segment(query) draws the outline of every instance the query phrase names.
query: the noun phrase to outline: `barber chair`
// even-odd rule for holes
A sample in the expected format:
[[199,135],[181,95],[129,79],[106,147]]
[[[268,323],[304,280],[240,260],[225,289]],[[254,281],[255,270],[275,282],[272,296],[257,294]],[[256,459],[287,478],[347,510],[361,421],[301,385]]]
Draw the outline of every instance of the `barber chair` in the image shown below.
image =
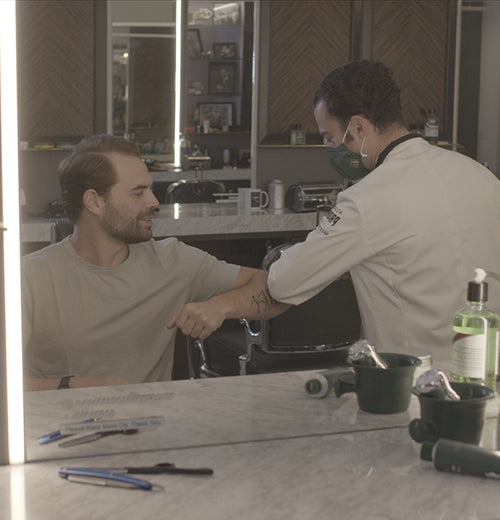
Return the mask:
[[216,200],[215,193],[225,193],[225,186],[223,183],[211,180],[203,180],[195,179],[193,180],[181,180],[171,184],[167,189],[166,198],[165,202],[169,204],[176,203],[200,203],[215,202]]
[[[282,314],[272,319],[249,322],[248,320],[226,320],[222,327],[205,340],[188,340],[188,352],[190,357],[191,377],[213,377],[278,372],[294,370],[316,370],[343,365],[347,358],[349,347],[361,337],[361,320],[351,277],[347,274],[334,281],[321,292],[306,302],[290,308]],[[282,252],[293,244],[284,244],[273,249],[263,258],[262,267],[266,269],[281,256]]]

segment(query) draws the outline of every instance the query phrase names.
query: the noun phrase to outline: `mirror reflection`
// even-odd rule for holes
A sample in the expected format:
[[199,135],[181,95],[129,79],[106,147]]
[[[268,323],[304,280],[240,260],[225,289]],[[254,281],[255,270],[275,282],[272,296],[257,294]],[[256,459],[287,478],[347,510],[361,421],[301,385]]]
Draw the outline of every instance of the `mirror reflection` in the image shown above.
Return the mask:
[[[295,396],[301,379],[292,369],[314,367],[305,363],[307,354],[339,355],[340,360],[326,357],[329,365],[342,361],[343,347],[359,337],[359,314],[349,278],[336,280],[332,291],[343,291],[342,308],[334,311],[325,303],[309,311],[320,320],[311,329],[316,332],[335,315],[347,329],[328,340],[335,348],[324,350],[324,330],[319,338],[300,336],[304,329],[278,325],[282,308],[270,299],[261,283],[265,273],[234,263],[221,263],[199,248],[195,249],[173,239],[152,243],[151,238],[168,236],[172,229],[154,229],[153,214],[172,211],[174,221],[179,219],[179,207],[162,208],[153,188],[154,180],[143,159],[143,151],[170,152],[168,97],[157,114],[138,99],[157,95],[140,95],[138,71],[148,69],[140,63],[140,57],[170,52],[157,40],[171,40],[170,24],[153,35],[146,22],[127,22],[127,35],[116,33],[116,74],[115,140],[85,140],[64,160],[62,168],[62,201],[70,217],[70,228],[61,231],[51,252],[39,252],[26,261],[24,277],[25,331],[27,340],[37,337],[27,346],[28,387],[49,388],[49,392],[30,392],[27,398],[29,415],[27,432],[31,443],[41,434],[58,436],[114,432],[100,443],[80,449],[83,442],[63,441],[83,455],[99,450],[151,449],[156,441],[168,447],[220,440],[220,428],[199,432],[189,418],[231,409],[231,421],[224,425],[224,440],[246,440],[257,430],[252,414],[282,380]],[[238,2],[219,2],[207,9],[207,2],[190,2],[187,9],[186,62],[196,71],[183,84],[187,102],[183,106],[183,141],[189,165],[198,159],[232,169],[242,160],[242,145],[229,146],[229,140],[240,133],[246,138],[244,91],[246,66],[245,44],[230,32],[247,18]],[[219,344],[210,345],[211,331],[220,323],[231,300],[225,291],[245,286],[251,279],[256,290],[249,299],[251,321],[245,327],[230,321],[235,330],[223,329]],[[258,391],[249,377],[167,382],[174,370],[176,352],[184,352],[190,372],[200,376],[231,375],[290,370],[288,377],[277,375],[259,380]],[[271,360],[286,361],[291,343],[306,350],[296,365],[265,364]],[[289,244],[268,244],[263,258],[266,269]],[[51,444],[47,451],[43,440],[29,456],[61,455],[62,446]],[[176,328],[198,339],[179,349],[175,349]],[[198,206],[198,216],[209,216],[213,206]],[[260,190],[249,189],[247,201],[260,197]],[[312,317],[296,316],[293,323],[312,322]],[[297,435],[309,431],[303,424],[294,431]],[[207,34],[221,26],[221,37]],[[259,345],[258,357],[248,348]],[[321,308],[329,308],[326,317],[320,314]],[[341,311],[350,311],[349,318],[343,318]],[[106,422],[108,430],[95,430]],[[59,425],[70,424],[53,435]]]
[[174,141],[175,115],[175,94],[176,2],[136,2],[113,0],[111,4],[112,78],[112,124],[113,134],[124,136],[133,141],[147,138],[144,152],[171,153]]
[[[149,419],[155,412],[144,406],[144,401],[170,400],[172,393],[166,388],[145,389],[144,384],[172,379],[174,352],[184,354],[182,378],[199,374],[200,352],[194,345],[187,349],[186,336],[176,332],[182,326],[185,332],[204,339],[213,329],[187,331],[186,321],[175,321],[174,314],[190,301],[203,301],[247,282],[257,271],[220,261],[200,249],[187,246],[174,239],[153,243],[149,239],[168,236],[170,230],[153,232],[153,217],[161,204],[153,185],[157,180],[144,157],[153,156],[171,164],[174,153],[175,2],[137,2],[111,1],[112,79],[112,139],[76,140],[67,153],[58,157],[61,196],[56,205],[60,211],[51,229],[51,249],[38,249],[23,261],[23,323],[25,343],[26,389],[28,459],[62,455],[55,442],[69,434],[62,432],[52,435],[62,423],[85,424],[86,431],[93,431],[104,421],[121,421],[132,413],[138,421],[152,422],[146,426],[159,427],[158,419]],[[208,2],[189,2],[186,7],[189,51],[183,57],[188,71],[182,87],[186,94],[183,116],[185,154],[210,156],[210,167],[232,170],[249,164],[253,48],[253,2],[221,2],[208,9]],[[119,436],[119,449],[138,449],[138,437]],[[91,453],[110,450],[109,445],[96,443],[89,447]],[[200,35],[198,50],[192,55],[192,32]],[[176,445],[176,439],[156,439],[160,446]],[[122,423],[118,431],[135,429],[136,423],[125,429]],[[71,397],[60,390],[73,389]],[[196,443],[197,433],[188,443]]]

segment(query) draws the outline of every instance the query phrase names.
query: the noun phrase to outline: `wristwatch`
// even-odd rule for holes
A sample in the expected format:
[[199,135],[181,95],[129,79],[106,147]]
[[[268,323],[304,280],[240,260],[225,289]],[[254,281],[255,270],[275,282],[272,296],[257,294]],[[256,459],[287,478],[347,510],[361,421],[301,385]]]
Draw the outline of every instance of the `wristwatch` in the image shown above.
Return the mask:
[[62,377],[57,388],[58,389],[69,389],[69,382],[71,377],[74,377],[72,376],[65,376],[63,377]]

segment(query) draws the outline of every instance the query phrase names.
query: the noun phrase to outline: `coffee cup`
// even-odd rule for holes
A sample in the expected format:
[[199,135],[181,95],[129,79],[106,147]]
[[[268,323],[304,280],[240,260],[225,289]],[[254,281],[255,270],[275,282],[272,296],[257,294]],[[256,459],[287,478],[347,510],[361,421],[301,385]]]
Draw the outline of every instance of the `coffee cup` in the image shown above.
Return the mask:
[[379,357],[386,362],[388,369],[380,368],[376,366],[364,365],[353,362],[347,362],[354,368],[354,373],[350,372],[339,375],[333,386],[336,396],[340,397],[344,393],[354,391],[357,396],[358,405],[361,410],[372,413],[385,414],[400,413],[406,411],[410,402],[415,368],[421,364],[421,360],[417,357],[404,354],[390,353],[379,353]]
[[259,210],[266,207],[269,201],[269,197],[267,192],[259,189],[249,188],[238,188],[238,212],[249,212]]
[[494,396],[494,391],[487,387],[469,383],[451,382],[451,387],[460,395],[460,400],[447,400],[443,398],[425,394],[421,394],[413,387],[412,392],[419,398],[421,413],[421,418],[412,420],[408,427],[411,438],[417,442],[434,442],[439,438],[445,438],[472,444],[479,444],[484,423],[485,410],[487,401]]

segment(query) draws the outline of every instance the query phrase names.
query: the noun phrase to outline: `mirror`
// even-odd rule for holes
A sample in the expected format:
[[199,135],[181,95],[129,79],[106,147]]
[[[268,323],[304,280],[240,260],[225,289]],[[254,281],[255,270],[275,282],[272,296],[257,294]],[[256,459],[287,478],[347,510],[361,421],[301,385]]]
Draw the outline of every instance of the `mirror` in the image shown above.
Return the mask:
[[[208,156],[208,169],[221,169],[225,167],[249,168],[252,112],[254,9],[254,1],[212,2],[193,0],[179,3],[175,0],[138,2],[118,0],[111,0],[112,90],[112,132],[116,135],[123,135],[139,144],[143,153],[163,164],[173,163],[191,171],[196,160],[189,161],[186,157]],[[182,9],[183,28],[180,32],[176,26],[177,9]],[[182,58],[176,63],[176,38],[181,40]],[[176,80],[180,82],[180,88],[176,89]]]
[[111,0],[112,89],[112,133],[143,144],[144,152],[151,152],[172,154],[175,140],[175,127],[176,27],[176,0],[135,2],[119,0]]
[[[176,130],[180,125],[187,134],[192,147],[209,150],[213,167],[222,166],[222,151],[228,147],[231,151],[230,165],[241,165],[249,162],[253,76],[253,1],[227,2],[184,2],[173,0],[109,0],[110,60],[112,85],[109,127],[114,135],[125,135],[139,143],[143,152],[164,156],[171,163],[175,152]],[[185,396],[195,396],[202,389],[222,393],[219,402],[230,392],[229,383],[176,381],[164,383],[85,388],[74,392],[57,390],[25,393],[26,454],[29,460],[175,447],[220,441],[220,433],[214,425],[212,435],[191,426],[191,421],[203,412],[204,399],[198,399],[197,410],[184,411],[193,403],[185,400]],[[163,413],[177,426],[163,429],[153,418],[144,443],[141,436],[121,436],[94,443],[62,449],[55,443],[39,444],[38,437],[57,430],[62,423],[78,423],[90,416],[107,421],[133,417],[144,420]],[[185,34],[183,41],[191,50],[185,52],[181,60],[186,69],[182,86],[184,103],[179,111],[175,105],[176,87],[175,80],[176,8],[180,4],[184,10]],[[249,423],[252,414],[245,399],[234,404],[234,414],[246,417],[235,420],[225,434],[226,440],[250,440],[254,434]],[[209,121],[207,134],[195,127],[206,117]],[[193,90],[193,84],[202,74],[202,91]],[[190,40],[194,30],[200,34],[200,40]],[[190,54],[196,43],[200,54]],[[202,17],[209,10],[211,19]],[[215,7],[220,10],[214,17]]]

